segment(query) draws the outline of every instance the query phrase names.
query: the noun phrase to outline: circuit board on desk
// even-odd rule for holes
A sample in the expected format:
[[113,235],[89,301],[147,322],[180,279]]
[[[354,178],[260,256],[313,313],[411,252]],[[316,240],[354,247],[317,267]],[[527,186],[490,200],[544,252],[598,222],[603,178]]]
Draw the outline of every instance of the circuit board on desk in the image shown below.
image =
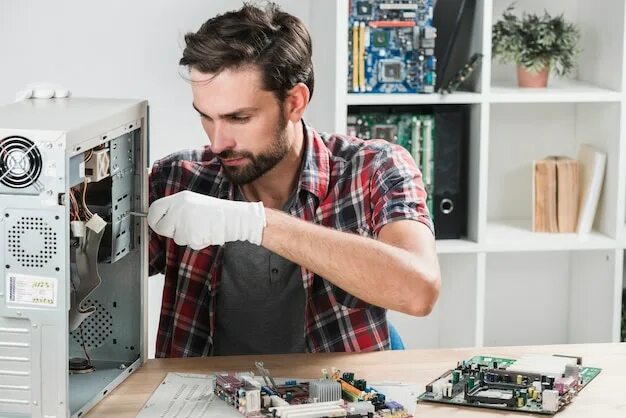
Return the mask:
[[553,415],[572,402],[575,396],[602,371],[598,368],[583,366],[581,357],[555,355],[553,356],[527,356],[518,360],[494,357],[478,356],[458,363],[454,369],[449,370],[426,386],[426,391],[418,397],[418,402],[432,402],[457,406],[464,406],[507,410],[548,415]]
[[[263,380],[249,373],[215,373],[214,396],[247,418],[295,417],[304,418],[341,417],[352,418],[412,418],[413,411],[383,393],[376,387],[370,386],[365,380],[355,378],[354,373],[341,373],[334,368],[331,375],[324,370],[322,379],[298,380],[273,379],[265,368],[260,368]],[[410,406],[414,408],[417,390]]]

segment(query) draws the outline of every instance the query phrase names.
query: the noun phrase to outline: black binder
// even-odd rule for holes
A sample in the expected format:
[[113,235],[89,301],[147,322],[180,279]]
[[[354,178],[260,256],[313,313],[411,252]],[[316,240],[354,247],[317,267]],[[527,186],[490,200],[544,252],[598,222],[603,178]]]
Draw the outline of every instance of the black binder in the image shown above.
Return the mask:
[[466,105],[439,105],[434,108],[435,120],[434,173],[433,208],[433,218],[437,239],[458,239],[467,235],[468,206],[468,160],[469,114],[470,107]]

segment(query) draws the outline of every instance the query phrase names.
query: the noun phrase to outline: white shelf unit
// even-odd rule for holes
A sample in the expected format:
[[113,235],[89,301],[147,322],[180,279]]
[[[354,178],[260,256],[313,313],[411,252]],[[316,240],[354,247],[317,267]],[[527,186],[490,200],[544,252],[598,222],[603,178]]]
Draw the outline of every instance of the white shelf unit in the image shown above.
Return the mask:
[[[443,283],[440,299],[431,315],[421,319],[390,311],[389,317],[401,334],[408,348],[465,347],[471,346],[595,342],[617,342],[620,338],[622,289],[624,285],[626,234],[626,120],[625,33],[626,11],[624,0],[604,0],[601,5],[583,0],[516,0],[516,10],[542,13],[544,9],[554,15],[561,14],[580,26],[582,51],[574,75],[563,80],[552,76],[547,89],[521,89],[516,86],[514,65],[501,65],[491,57],[491,28],[511,0],[478,0],[471,37],[471,52],[481,52],[484,57],[471,91],[442,96],[438,94],[348,94],[348,0],[310,2],[310,27],[313,37],[316,81],[315,92],[306,120],[320,131],[345,133],[348,107],[352,105],[408,105],[467,104],[471,106],[469,147],[468,210],[468,235],[460,240],[437,240]],[[579,143],[590,143],[607,152],[607,171],[592,234],[585,239],[573,234],[532,233],[531,228],[531,160],[553,154],[575,156]]]

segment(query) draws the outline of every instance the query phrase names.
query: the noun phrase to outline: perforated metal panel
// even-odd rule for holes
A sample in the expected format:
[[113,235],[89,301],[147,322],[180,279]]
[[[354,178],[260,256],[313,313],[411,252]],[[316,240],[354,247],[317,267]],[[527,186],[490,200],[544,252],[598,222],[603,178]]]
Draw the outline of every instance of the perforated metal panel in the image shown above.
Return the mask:
[[6,236],[5,259],[7,268],[16,267],[23,269],[35,270],[50,269],[54,270],[59,269],[62,264],[58,256],[59,235],[64,224],[60,218],[45,211],[39,211],[23,209],[18,211],[7,209],[4,214]]
[[83,340],[85,348],[97,348],[103,345],[113,333],[113,317],[106,307],[97,300],[88,299],[84,302],[83,307],[96,306],[96,311],[83,322],[79,328],[72,333],[72,337],[79,345],[83,346]]

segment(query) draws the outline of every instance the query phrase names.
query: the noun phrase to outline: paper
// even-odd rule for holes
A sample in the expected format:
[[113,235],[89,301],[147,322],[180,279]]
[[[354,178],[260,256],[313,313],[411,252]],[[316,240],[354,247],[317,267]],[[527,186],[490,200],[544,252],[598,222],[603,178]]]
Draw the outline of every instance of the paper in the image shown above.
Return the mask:
[[215,383],[215,378],[209,375],[176,373],[170,372],[151,396],[136,418],[203,418],[222,417],[227,418],[234,417],[241,418],[241,414],[235,409],[220,399],[214,396],[213,392]]

